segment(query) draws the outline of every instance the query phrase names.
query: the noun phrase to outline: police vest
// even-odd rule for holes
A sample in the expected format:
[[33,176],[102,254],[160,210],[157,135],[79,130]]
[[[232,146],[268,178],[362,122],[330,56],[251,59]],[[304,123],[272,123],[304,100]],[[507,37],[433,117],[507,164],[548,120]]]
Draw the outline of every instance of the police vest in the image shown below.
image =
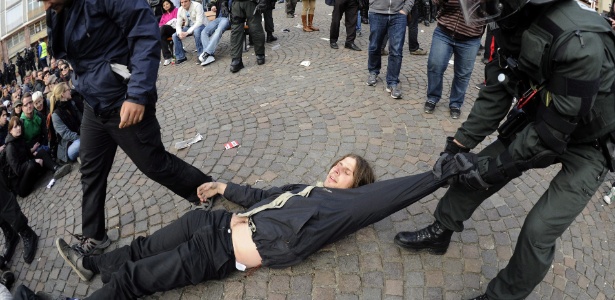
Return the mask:
[[[575,1],[558,1],[547,8],[544,14],[537,18],[529,28],[522,34],[521,52],[519,58],[519,67],[535,84],[545,84],[547,91],[558,95],[580,97],[582,101],[578,125],[571,134],[571,143],[584,143],[592,141],[615,130],[615,83],[615,34],[607,22],[594,11],[583,8]],[[611,69],[606,71],[611,76],[604,76],[593,82],[580,79],[567,78],[552,73],[553,64],[566,50],[567,45],[572,42],[583,43],[583,32],[602,33],[603,46]],[[592,106],[592,97],[599,88],[605,85],[605,80],[609,81],[610,91],[599,91]],[[543,90],[543,95],[547,92]]]

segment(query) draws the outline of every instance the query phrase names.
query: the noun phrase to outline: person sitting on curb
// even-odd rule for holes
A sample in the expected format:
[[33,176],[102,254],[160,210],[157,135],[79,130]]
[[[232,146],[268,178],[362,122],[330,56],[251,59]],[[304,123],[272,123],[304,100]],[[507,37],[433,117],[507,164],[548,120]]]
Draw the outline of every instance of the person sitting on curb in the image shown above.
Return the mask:
[[181,64],[187,60],[183,46],[182,40],[192,34],[194,35],[197,52],[200,55],[203,51],[203,46],[201,42],[201,33],[204,28],[203,21],[203,17],[204,13],[202,4],[194,1],[186,0],[181,0],[181,5],[178,9],[177,15],[176,30],[172,37],[173,38],[174,48],[176,60],[175,64]]
[[223,33],[230,27],[228,0],[212,0],[208,5],[211,11],[216,13],[216,18],[208,23],[201,33],[201,42],[204,48],[204,50],[199,57],[202,67],[215,61],[215,56],[214,58],[215,51]]
[[202,202],[211,197],[221,195],[234,202],[250,209],[245,213],[235,214],[224,210],[210,211],[192,210],[174,222],[147,237],[139,237],[129,245],[101,255],[85,256],[60,238],[55,241],[60,254],[82,280],[88,281],[99,272],[104,286],[90,295],[89,299],[132,299],[209,280],[225,278],[236,269],[243,270],[260,266],[283,268],[298,264],[326,245],[335,242],[364,227],[374,223],[415,202],[446,184],[448,179],[458,172],[454,162],[445,166],[439,181],[429,172],[373,183],[376,177],[368,162],[360,156],[351,153],[333,163],[321,187],[293,184],[264,190],[232,183],[208,182],[198,187],[197,193]]

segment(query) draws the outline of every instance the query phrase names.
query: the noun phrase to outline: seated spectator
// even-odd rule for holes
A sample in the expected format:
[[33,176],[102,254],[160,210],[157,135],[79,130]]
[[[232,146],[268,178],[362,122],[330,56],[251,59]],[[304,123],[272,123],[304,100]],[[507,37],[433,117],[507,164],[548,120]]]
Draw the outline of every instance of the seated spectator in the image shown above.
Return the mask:
[[176,64],[180,64],[186,61],[187,59],[184,52],[182,40],[192,34],[194,35],[197,52],[200,55],[203,51],[203,46],[201,42],[201,32],[204,28],[203,19],[204,12],[201,4],[197,2],[188,0],[180,0],[181,5],[178,10],[177,14],[176,31],[173,35],[174,49],[175,50]]
[[22,129],[23,133],[23,137],[28,147],[32,148],[36,151],[38,147],[41,147],[47,151],[49,151],[47,140],[47,129],[44,120],[39,117],[39,115],[34,112],[34,107],[31,93],[27,93],[22,97],[23,111],[21,116],[23,127]]
[[60,71],[60,82],[69,82],[71,79],[72,70],[70,69],[70,65],[65,61],[63,61],[63,64],[59,65]]
[[34,105],[35,112],[37,113],[42,120],[46,120],[49,113],[49,109],[46,101],[41,92],[36,92],[32,94],[32,98]]
[[26,144],[25,138],[23,136],[23,131],[22,120],[14,116],[9,120],[8,133],[6,140],[6,149],[5,147],[7,161],[11,171],[9,175],[9,183],[14,191],[21,197],[25,197],[30,194],[34,187],[34,182],[43,175],[45,170],[49,170],[54,172],[54,179],[58,179],[69,173],[71,169],[70,165],[61,166],[54,162],[50,155],[43,149],[38,149],[37,147],[29,148]]
[[34,85],[34,89],[33,92],[40,91],[40,92],[44,92],[45,88],[45,82],[44,80],[45,76],[48,76],[49,71],[42,71],[44,72],[39,72],[37,73],[37,77]]
[[163,13],[160,20],[159,24],[161,39],[161,45],[164,61],[163,65],[166,66],[170,64],[173,56],[169,39],[176,32],[177,14],[178,10],[175,6],[172,1],[168,0],[164,0],[162,4],[163,9]]
[[[55,85],[58,83],[59,79],[59,78],[52,74],[53,75],[48,76],[46,82],[46,86],[44,94],[43,92],[45,100],[46,99],[49,99],[50,94],[52,91]],[[46,104],[48,104],[48,101],[46,101]]]
[[5,87],[2,90],[2,102],[7,101],[11,101],[11,95],[9,91],[9,88]]
[[16,101],[12,102],[12,111],[10,111],[10,115],[11,117],[14,116],[21,117],[23,110],[23,108],[21,100],[14,100]]
[[210,10],[216,13],[216,18],[208,23],[207,25],[201,33],[201,40],[204,50],[199,57],[202,67],[215,61],[214,54],[221,37],[224,32],[230,27],[229,14],[228,1],[224,0],[213,0],[209,4]]
[[32,92],[34,88],[34,87],[31,80],[30,71],[28,71],[24,77],[23,80],[24,80],[23,89],[24,92]]
[[75,161],[79,155],[80,139],[80,130],[82,115],[71,100],[71,92],[66,83],[62,83],[55,86],[50,99],[51,114],[52,126],[49,128],[53,130],[58,138],[57,158],[63,162]]

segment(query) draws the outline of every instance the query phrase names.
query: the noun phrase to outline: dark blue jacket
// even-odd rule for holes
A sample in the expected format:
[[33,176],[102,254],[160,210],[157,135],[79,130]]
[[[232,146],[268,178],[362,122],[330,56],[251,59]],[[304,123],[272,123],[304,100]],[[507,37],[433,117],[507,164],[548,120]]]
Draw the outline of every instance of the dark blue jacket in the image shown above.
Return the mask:
[[[157,99],[156,82],[160,58],[160,35],[156,20],[146,0],[74,0],[71,5],[56,13],[51,9],[47,11],[49,43],[50,52],[56,59],[64,58],[68,60],[74,71],[72,79],[76,89],[97,113],[120,107],[124,100],[145,105],[155,103]],[[126,65],[132,74],[128,84],[110,69],[112,63]]]

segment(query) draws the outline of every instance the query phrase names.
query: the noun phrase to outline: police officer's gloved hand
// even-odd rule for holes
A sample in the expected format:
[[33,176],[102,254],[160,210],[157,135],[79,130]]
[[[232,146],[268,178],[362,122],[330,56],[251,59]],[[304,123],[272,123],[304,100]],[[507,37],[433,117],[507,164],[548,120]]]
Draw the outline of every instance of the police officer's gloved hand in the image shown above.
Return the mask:
[[458,172],[458,176],[452,179],[453,181],[464,185],[468,188],[474,190],[483,190],[488,188],[492,186],[492,185],[486,182],[481,174],[479,166],[479,158],[476,154],[472,153],[459,153],[454,156],[454,162],[456,166]]
[[444,151],[440,153],[440,156],[434,165],[432,171],[434,175],[435,179],[439,180],[443,174],[443,169],[446,164],[452,160],[454,155],[458,153],[467,153],[471,149],[461,147],[455,143],[453,137],[447,137],[446,140]]

